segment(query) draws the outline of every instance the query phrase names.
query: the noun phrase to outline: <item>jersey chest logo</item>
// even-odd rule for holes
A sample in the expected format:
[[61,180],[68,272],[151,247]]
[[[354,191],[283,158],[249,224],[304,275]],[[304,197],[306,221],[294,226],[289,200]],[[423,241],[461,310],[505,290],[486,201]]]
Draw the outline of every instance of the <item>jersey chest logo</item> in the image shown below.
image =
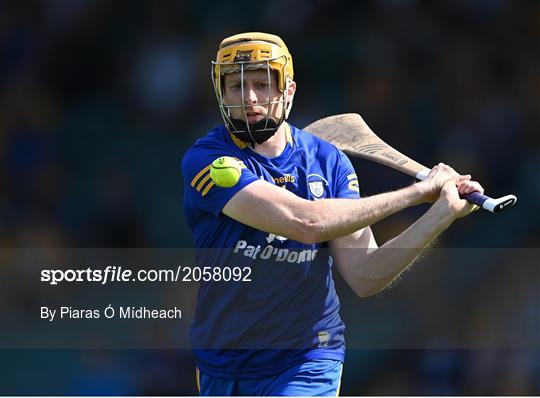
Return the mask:
[[324,189],[323,182],[321,181],[316,181],[312,182],[309,182],[309,188],[311,193],[317,198],[321,198],[324,193]]
[[326,187],[328,187],[328,183],[325,178],[318,174],[310,174],[307,179],[309,190],[314,199],[320,199],[325,198],[327,194]]

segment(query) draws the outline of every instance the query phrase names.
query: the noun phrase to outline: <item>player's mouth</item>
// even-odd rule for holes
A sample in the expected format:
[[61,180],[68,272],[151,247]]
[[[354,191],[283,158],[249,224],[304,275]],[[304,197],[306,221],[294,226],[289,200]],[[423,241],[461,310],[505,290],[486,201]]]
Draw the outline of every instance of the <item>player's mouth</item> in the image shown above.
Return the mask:
[[266,116],[261,113],[248,111],[247,113],[246,111],[246,116],[248,124],[254,124],[266,118]]

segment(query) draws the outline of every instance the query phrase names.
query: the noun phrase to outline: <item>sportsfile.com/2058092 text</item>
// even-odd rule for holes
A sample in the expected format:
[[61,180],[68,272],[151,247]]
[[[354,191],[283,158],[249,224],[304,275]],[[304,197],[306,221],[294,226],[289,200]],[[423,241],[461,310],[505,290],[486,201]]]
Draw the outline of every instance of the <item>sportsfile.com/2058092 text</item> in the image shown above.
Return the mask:
[[119,266],[108,266],[104,268],[66,269],[43,269],[41,272],[41,281],[50,285],[57,285],[60,283],[87,282],[105,284],[111,282],[209,282],[251,282],[251,267],[197,267],[179,266],[169,269],[140,269],[135,272],[133,270]]

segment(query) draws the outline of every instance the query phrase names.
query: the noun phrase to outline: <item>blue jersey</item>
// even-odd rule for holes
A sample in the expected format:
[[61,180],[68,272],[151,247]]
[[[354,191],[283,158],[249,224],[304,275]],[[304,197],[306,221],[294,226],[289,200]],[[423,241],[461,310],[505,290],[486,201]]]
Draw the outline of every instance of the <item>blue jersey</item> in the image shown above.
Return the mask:
[[[236,268],[249,273],[249,281],[215,281],[201,282],[191,334],[197,365],[203,373],[216,377],[233,379],[265,377],[279,372],[306,359],[344,359],[344,325],[339,315],[339,303],[332,276],[332,261],[325,244],[305,244],[252,228],[224,215],[221,211],[228,201],[239,191],[251,183],[260,179],[284,188],[305,199],[316,200],[327,198],[359,198],[358,179],[348,158],[332,144],[287,124],[287,145],[279,157],[269,158],[257,153],[230,134],[224,126],[219,126],[197,141],[186,153],[181,164],[185,183],[185,216],[193,234],[196,253],[196,265],[226,268]],[[210,164],[221,155],[235,157],[245,165],[238,184],[230,188],[221,188],[214,184],[209,175]]]

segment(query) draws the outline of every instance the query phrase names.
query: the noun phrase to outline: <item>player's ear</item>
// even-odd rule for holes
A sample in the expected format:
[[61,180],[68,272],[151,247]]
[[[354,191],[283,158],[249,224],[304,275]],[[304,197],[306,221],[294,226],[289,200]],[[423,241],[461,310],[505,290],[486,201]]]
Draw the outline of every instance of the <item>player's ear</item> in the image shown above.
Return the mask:
[[291,98],[291,99],[293,98],[296,91],[296,82],[292,80],[288,79],[287,90],[287,99]]
[[287,79],[286,92],[286,114],[285,118],[287,119],[291,110],[295,92],[296,90],[296,84],[293,80],[289,79]]

